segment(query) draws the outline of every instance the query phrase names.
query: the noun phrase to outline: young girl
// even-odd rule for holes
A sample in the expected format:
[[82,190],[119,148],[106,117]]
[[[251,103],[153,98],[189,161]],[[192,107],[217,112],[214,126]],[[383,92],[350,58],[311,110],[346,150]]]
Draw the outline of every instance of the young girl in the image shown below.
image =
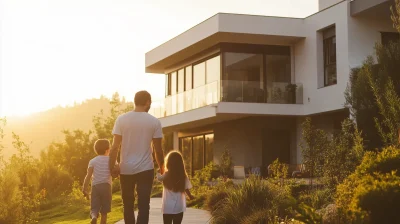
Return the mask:
[[164,224],[180,224],[183,218],[183,214],[186,209],[186,201],[185,192],[191,201],[193,198],[189,190],[192,186],[190,182],[186,173],[182,156],[178,151],[171,151],[166,157],[166,172],[162,175],[159,173],[157,173],[157,179],[163,183],[162,208]]

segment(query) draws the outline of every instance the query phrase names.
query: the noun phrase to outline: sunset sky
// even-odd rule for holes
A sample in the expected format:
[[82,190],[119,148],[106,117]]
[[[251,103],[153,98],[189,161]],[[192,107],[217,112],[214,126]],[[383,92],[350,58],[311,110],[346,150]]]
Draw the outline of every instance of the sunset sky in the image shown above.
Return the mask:
[[131,101],[135,92],[145,88],[156,98],[162,98],[164,93],[164,76],[144,74],[144,57],[146,52],[219,12],[223,12],[278,16],[304,17],[317,11],[317,0],[167,0],[33,0],[0,0],[0,116],[26,115],[30,113],[45,110],[59,105],[63,106],[102,95],[109,96],[116,91]]

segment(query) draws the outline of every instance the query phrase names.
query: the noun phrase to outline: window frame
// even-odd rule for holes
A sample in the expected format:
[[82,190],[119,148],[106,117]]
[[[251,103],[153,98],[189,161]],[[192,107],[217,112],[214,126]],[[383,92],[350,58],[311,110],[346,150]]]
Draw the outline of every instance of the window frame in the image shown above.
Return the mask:
[[[191,173],[188,175],[194,175],[193,163],[194,161],[194,149],[193,138],[196,137],[202,136],[203,138],[203,149],[202,147],[203,155],[203,160],[202,169],[207,165],[206,162],[206,136],[212,134],[213,134],[214,140],[215,143],[215,133],[213,132],[204,132],[206,133],[190,135],[186,136],[179,137],[179,150],[182,154],[182,139],[189,138],[190,138],[191,150]],[[213,147],[213,152],[214,152],[214,148]],[[214,156],[214,154],[213,153],[213,158]],[[184,157],[183,159],[185,159]]]
[[[337,45],[336,34],[336,30],[335,26],[323,30],[323,61],[324,83],[324,87],[335,85],[337,84]],[[327,70],[330,68],[334,68],[336,71],[334,75],[335,79],[332,81],[328,80],[329,73],[328,75]],[[334,60],[332,60],[333,56],[331,54],[334,50]],[[333,45],[335,46],[333,50]]]

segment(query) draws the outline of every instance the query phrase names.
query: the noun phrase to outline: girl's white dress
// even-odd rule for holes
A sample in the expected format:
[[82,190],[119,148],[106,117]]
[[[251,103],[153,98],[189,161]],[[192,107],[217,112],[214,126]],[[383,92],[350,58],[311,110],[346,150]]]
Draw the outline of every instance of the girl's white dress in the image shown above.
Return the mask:
[[[185,192],[174,192],[164,187],[163,186],[162,203],[162,213],[165,214],[178,214],[186,211],[186,199]],[[188,178],[186,178],[185,185],[185,189],[190,189],[193,187],[192,186]],[[160,173],[157,173],[157,179],[162,182],[164,178],[166,173],[165,172],[162,176]]]

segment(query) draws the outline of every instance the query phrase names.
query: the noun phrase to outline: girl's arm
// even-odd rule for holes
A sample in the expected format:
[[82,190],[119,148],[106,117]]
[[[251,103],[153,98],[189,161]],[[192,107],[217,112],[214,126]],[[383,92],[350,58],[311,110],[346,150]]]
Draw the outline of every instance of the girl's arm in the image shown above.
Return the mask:
[[193,200],[194,198],[189,189],[186,189],[185,192],[187,196],[188,196],[190,200]]
[[87,170],[87,174],[84,180],[84,182],[82,188],[82,192],[86,195],[88,194],[87,189],[90,181],[93,174],[93,173],[94,168],[93,167],[89,167]]

